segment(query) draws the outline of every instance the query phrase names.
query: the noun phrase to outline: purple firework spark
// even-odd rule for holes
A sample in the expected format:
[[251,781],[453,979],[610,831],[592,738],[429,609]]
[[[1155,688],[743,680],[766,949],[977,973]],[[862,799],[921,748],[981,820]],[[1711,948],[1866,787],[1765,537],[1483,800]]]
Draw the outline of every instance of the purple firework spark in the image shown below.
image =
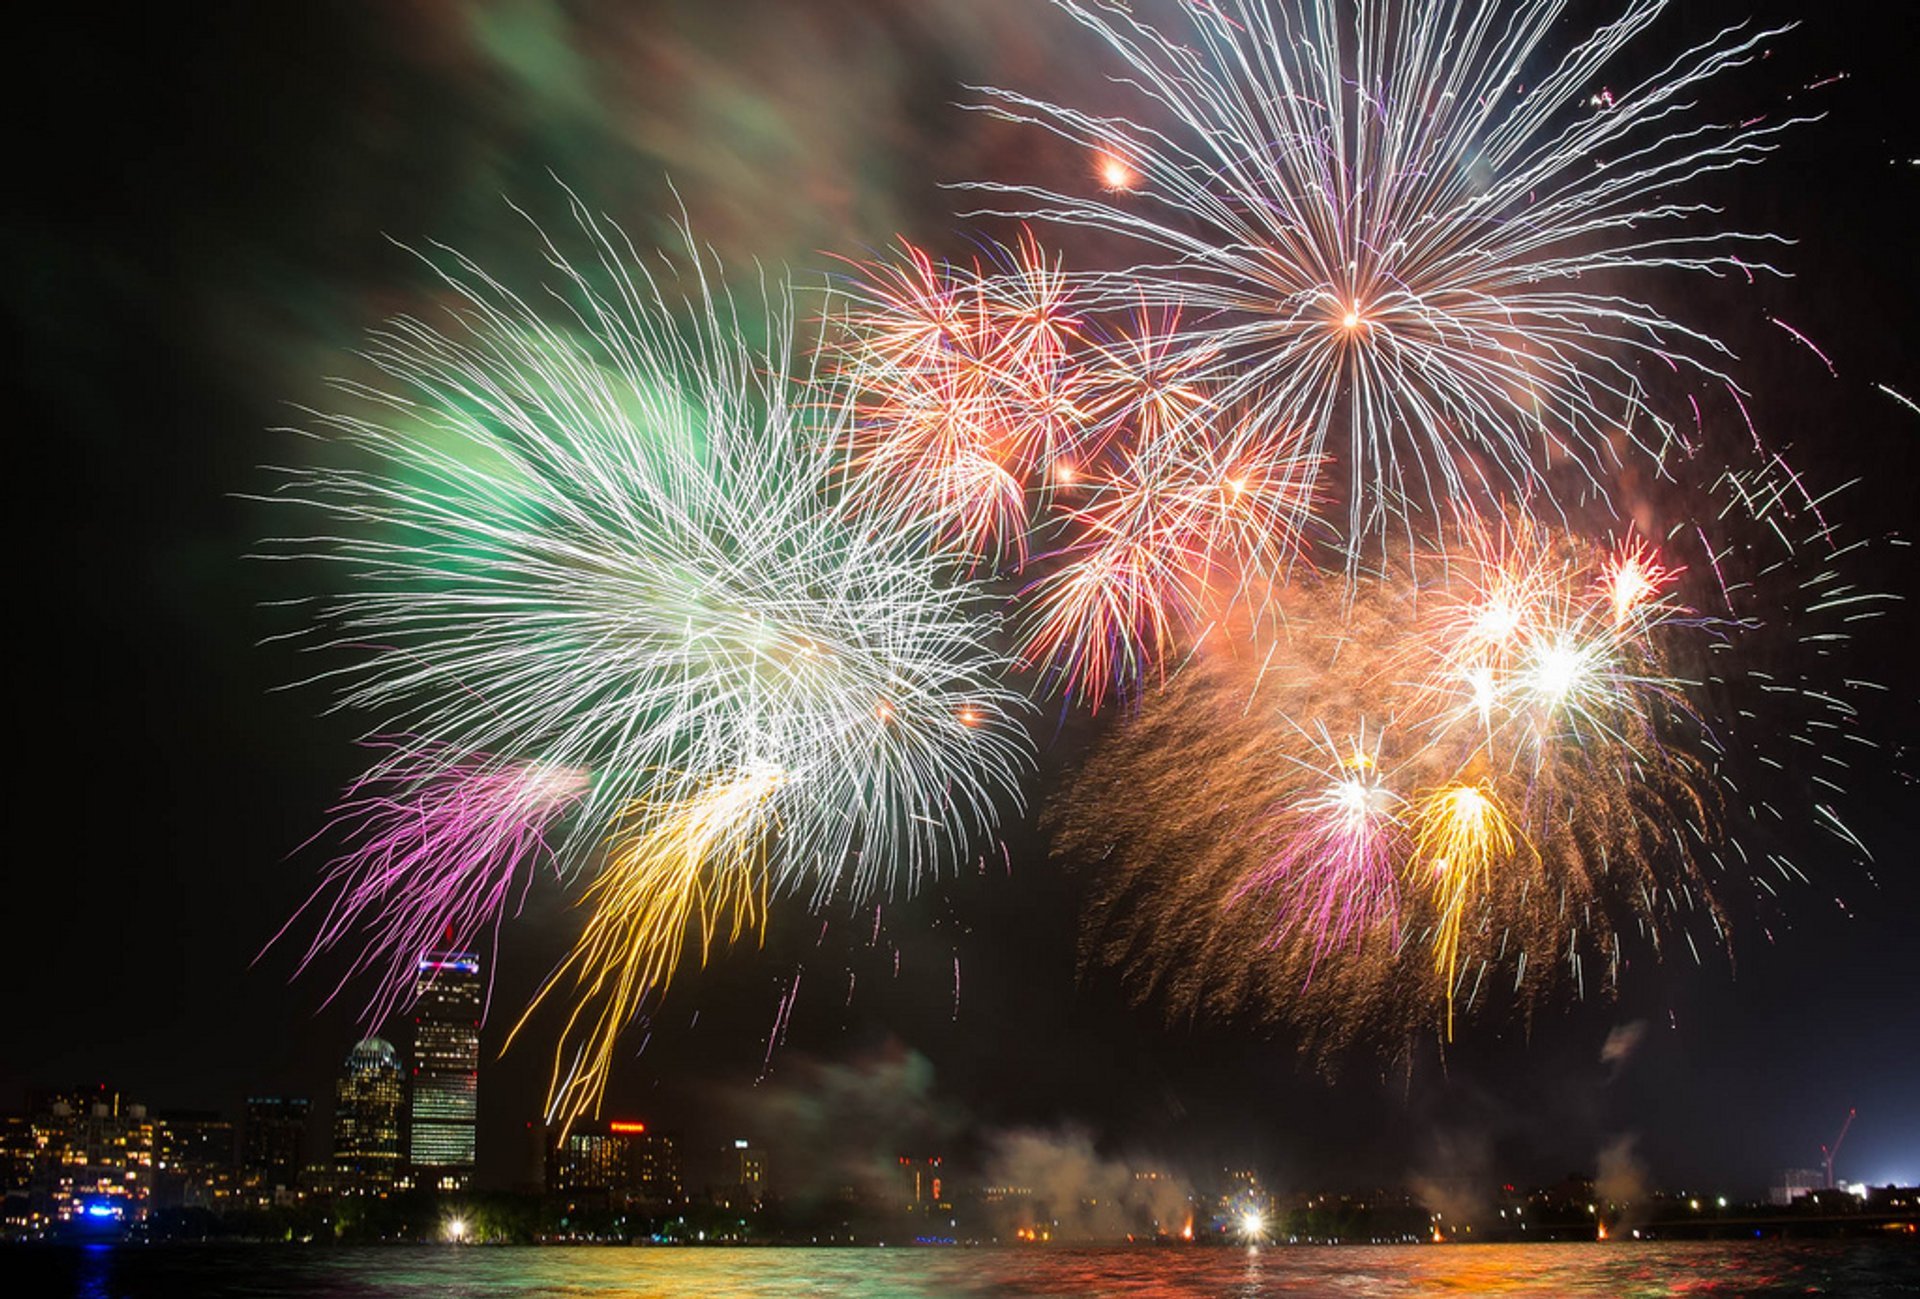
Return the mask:
[[430,949],[468,950],[482,930],[491,926],[493,946],[511,895],[532,880],[531,863],[547,851],[546,833],[589,789],[589,773],[573,767],[478,758],[447,760],[434,748],[393,744],[394,754],[352,784],[332,811],[329,828],[342,831],[347,846],[296,918],[329,897],[318,929],[299,964],[302,971],[323,952],[358,936],[363,945],[328,999],[329,1003],[360,975],[371,972],[378,981],[363,1013],[372,1029],[410,1002],[417,961]]
[[1272,821],[1270,841],[1277,850],[1231,894],[1235,903],[1254,895],[1274,902],[1273,940],[1277,943],[1295,931],[1311,935],[1314,967],[1329,952],[1353,946],[1382,922],[1398,929],[1398,892],[1393,856],[1400,829],[1395,797],[1378,779],[1376,760],[1357,744],[1329,785],[1283,802]]

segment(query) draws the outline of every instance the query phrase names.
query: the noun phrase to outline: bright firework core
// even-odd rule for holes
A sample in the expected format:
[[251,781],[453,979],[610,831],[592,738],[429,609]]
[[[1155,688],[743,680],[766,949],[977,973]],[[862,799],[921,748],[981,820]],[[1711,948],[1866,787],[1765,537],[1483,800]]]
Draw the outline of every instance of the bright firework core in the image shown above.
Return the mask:
[[1104,188],[1111,192],[1129,192],[1137,188],[1140,178],[1138,173],[1123,160],[1111,154],[1099,154],[1096,160],[1096,172]]
[[1343,809],[1351,815],[1363,815],[1369,810],[1374,800],[1374,791],[1362,782],[1356,780],[1346,782],[1338,787],[1336,797]]
[[1587,655],[1581,648],[1561,640],[1541,649],[1537,656],[1531,672],[1531,682],[1536,692],[1551,702],[1563,701],[1578,684],[1587,666]]
[[1492,644],[1500,644],[1506,642],[1520,626],[1522,614],[1518,606],[1503,597],[1495,597],[1479,612],[1474,623],[1474,632],[1481,639]]

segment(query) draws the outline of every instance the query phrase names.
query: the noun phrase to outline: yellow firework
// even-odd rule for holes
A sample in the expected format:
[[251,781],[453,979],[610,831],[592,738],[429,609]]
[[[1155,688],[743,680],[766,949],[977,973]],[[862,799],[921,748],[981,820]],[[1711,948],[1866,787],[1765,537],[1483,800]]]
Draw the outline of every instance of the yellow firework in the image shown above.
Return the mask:
[[784,769],[767,763],[740,769],[702,783],[689,798],[666,802],[634,801],[618,819],[610,857],[585,894],[593,910],[574,948],[537,994],[528,1015],[570,974],[574,985],[573,1008],[557,1046],[549,1089],[549,1118],[565,1125],[598,1108],[608,1082],[615,1043],[648,994],[664,990],[677,966],[689,931],[698,931],[702,964],[724,925],[729,943],[749,929],[759,932],[765,924],[768,881],[765,850],[774,797],[788,780]]
[[1436,971],[1444,972],[1447,1004],[1447,1034],[1451,1040],[1454,987],[1463,916],[1467,908],[1485,889],[1495,865],[1513,855],[1517,843],[1524,843],[1488,786],[1455,782],[1427,795],[1419,802],[1415,843],[1411,862],[1416,884],[1424,882],[1432,893],[1438,913],[1435,923],[1434,946]]

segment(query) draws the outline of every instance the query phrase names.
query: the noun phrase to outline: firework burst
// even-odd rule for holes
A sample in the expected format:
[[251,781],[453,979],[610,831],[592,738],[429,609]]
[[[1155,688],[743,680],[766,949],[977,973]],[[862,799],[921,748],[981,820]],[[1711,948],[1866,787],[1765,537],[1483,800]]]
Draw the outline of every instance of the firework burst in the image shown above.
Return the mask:
[[1194,419],[1139,444],[1110,473],[1080,476],[1080,500],[1065,512],[1069,539],[1050,557],[1056,562],[1026,589],[1028,631],[1024,659],[1039,668],[1043,682],[1085,699],[1095,711],[1111,688],[1131,697],[1177,644],[1278,578],[1298,552],[1297,522],[1305,515],[1309,463],[1282,440],[1262,439],[1224,412],[1219,423]]
[[849,309],[830,321],[824,346],[841,382],[854,394],[855,423],[850,431],[851,461],[873,503],[911,519],[931,521],[946,538],[983,560],[1026,561],[1028,533],[1059,467],[1074,464],[1090,423],[1077,404],[1082,330],[1060,264],[1027,232],[1013,248],[991,247],[987,262],[955,267],[902,239],[897,259],[855,264],[847,284]]
[[1061,850],[1098,865],[1085,957],[1119,967],[1138,994],[1163,999],[1171,1013],[1250,1013],[1289,1021],[1324,1048],[1371,1030],[1411,1032],[1427,1024],[1451,1037],[1456,1006],[1484,1008],[1503,969],[1523,1007],[1548,991],[1557,968],[1584,987],[1588,960],[1599,957],[1608,988],[1619,978],[1623,925],[1659,948],[1662,935],[1701,919],[1723,933],[1704,851],[1723,829],[1706,764],[1714,755],[1670,663],[1673,640],[1706,631],[1651,578],[1618,624],[1613,615],[1622,562],[1649,574],[1666,571],[1651,546],[1586,544],[1515,518],[1500,527],[1463,523],[1453,544],[1365,575],[1357,585],[1302,578],[1269,594],[1259,626],[1202,654],[1098,751],[1084,774],[1050,814]]
[[1131,183],[1097,192],[980,181],[974,188],[1015,204],[1002,214],[1127,237],[1144,250],[1137,265],[1089,281],[1087,302],[1119,311],[1138,303],[1185,316],[1176,347],[1215,356],[1225,399],[1247,402],[1258,421],[1306,431],[1308,451],[1335,453],[1344,463],[1351,566],[1363,538],[1407,512],[1465,500],[1525,501],[1549,487],[1552,467],[1568,460],[1592,483],[1603,480],[1627,429],[1642,450],[1663,454],[1672,430],[1637,375],[1643,360],[1729,387],[1727,349],[1709,334],[1638,297],[1644,283],[1678,272],[1753,275],[1776,238],[1720,229],[1698,191],[1709,174],[1760,161],[1789,122],[1701,123],[1690,112],[1701,85],[1761,56],[1774,32],[1733,28],[1677,57],[1660,72],[1591,104],[1600,76],[1661,16],[1666,0],[1641,0],[1555,61],[1550,49],[1564,0],[1334,4],[1333,0],[1237,0],[1183,6],[1179,30],[1159,30],[1123,7],[1056,1],[1114,55],[1138,116],[1107,116],[1005,90],[984,89],[986,111],[1047,130],[1100,158],[1126,158]]
[[[564,969],[604,1006],[587,1035],[592,1068],[556,1075],[556,1098],[568,1118],[598,1101],[614,1036],[645,992],[665,986],[689,926],[708,944],[723,913],[730,934],[758,925],[768,891],[820,898],[904,889],[990,832],[1031,758],[1018,698],[1001,683],[1008,664],[983,601],[918,521],[871,509],[840,469],[852,412],[809,374],[792,372],[791,310],[784,294],[763,294],[768,323],[757,346],[742,310],[691,262],[674,301],[606,227],[576,206],[594,260],[577,265],[546,244],[558,311],[542,312],[461,258],[440,274],[451,304],[446,328],[403,316],[376,335],[366,357],[378,379],[342,385],[362,413],[318,416],[323,467],[298,471],[280,499],[329,520],[324,534],[281,542],[274,555],[319,558],[344,571],[346,593],[318,603],[315,649],[346,661],[322,674],[379,734],[412,736],[379,774],[400,772],[435,805],[420,828],[381,809],[340,866],[350,919],[395,907],[408,923],[376,933],[364,961],[396,957],[438,916],[477,917],[529,852],[528,779],[541,832],[569,811],[552,849],[566,874],[590,873],[588,933]],[[481,894],[447,903],[448,882],[485,881]],[[564,771],[564,798],[544,775]],[[322,946],[344,936],[330,921]]]

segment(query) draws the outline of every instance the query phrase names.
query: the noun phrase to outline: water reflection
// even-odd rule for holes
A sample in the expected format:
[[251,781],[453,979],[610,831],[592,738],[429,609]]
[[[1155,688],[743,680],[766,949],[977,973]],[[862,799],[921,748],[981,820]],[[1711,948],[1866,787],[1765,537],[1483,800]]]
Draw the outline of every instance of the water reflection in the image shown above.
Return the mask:
[[[54,1291],[14,1286],[34,1250],[0,1251],[0,1293],[70,1293],[85,1299],[217,1299],[222,1296],[276,1296],[282,1299],[351,1299],[374,1295],[406,1299],[665,1299],[696,1295],[719,1299],[822,1299],[893,1299],[1124,1295],[1137,1299],[1335,1295],[1350,1299],[1408,1296],[1621,1296],[1630,1299],[1715,1293],[1754,1296],[1837,1294],[1875,1298],[1920,1291],[1920,1244],[1888,1242],[1714,1243],[1293,1248],[1265,1245],[1242,1248],[743,1249],[394,1247],[341,1249],[264,1246],[84,1247],[59,1258],[70,1284]],[[57,1262],[41,1251],[38,1265]]]
[[111,1299],[113,1292],[111,1284],[115,1252],[113,1247],[104,1243],[91,1243],[77,1247],[73,1292],[77,1299]]

